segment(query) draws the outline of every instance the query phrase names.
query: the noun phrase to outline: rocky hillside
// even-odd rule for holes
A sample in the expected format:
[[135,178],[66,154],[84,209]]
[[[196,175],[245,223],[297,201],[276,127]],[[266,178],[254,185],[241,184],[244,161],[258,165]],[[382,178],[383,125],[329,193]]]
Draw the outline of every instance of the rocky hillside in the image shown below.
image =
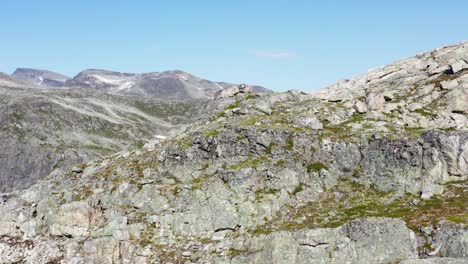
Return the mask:
[[12,78],[4,77],[0,85],[0,124],[0,145],[2,150],[0,154],[0,192],[22,189],[29,186],[40,178],[46,176],[54,169],[72,164],[91,160],[121,151],[141,148],[146,141],[153,139],[156,135],[165,136],[179,124],[188,123],[196,115],[199,102],[186,103],[182,102],[163,101],[152,98],[144,98],[132,96],[121,96],[83,89],[78,91],[48,88],[45,90],[38,86],[33,88],[28,84],[23,85]]
[[275,94],[242,93],[208,102],[201,112],[203,118],[162,141],[152,141],[142,149],[56,170],[28,189],[5,194],[0,204],[0,253],[3,263],[330,263],[466,263],[468,259],[468,202],[467,188],[468,166],[468,130],[466,102],[468,79],[468,42],[422,54],[370,72],[366,75],[342,82],[313,94],[292,91]]

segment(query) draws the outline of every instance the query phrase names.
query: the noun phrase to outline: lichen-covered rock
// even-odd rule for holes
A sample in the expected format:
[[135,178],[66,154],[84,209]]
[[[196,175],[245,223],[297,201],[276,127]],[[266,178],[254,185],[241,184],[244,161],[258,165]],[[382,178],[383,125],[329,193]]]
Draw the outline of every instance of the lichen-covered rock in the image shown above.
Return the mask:
[[322,130],[323,128],[323,124],[315,118],[313,117],[298,117],[293,120],[293,123],[299,126],[308,127],[314,130]]
[[101,220],[101,212],[89,206],[87,202],[72,202],[61,206],[56,212],[52,212],[46,216],[46,221],[49,226],[50,224],[49,234],[53,236],[59,236],[82,237],[88,236],[91,228],[98,225]]
[[461,86],[454,89],[447,94],[447,107],[446,109],[451,112],[462,113],[467,113],[468,111],[468,107],[466,102],[468,102],[468,89],[465,87],[461,87]]
[[468,228],[465,226],[456,226],[454,227],[438,230],[435,235],[433,247],[437,250],[440,255],[444,257],[461,258],[468,259],[468,251],[466,250],[468,246]]
[[447,165],[447,169],[449,174],[456,177],[463,178],[468,176],[468,133],[462,131],[454,133],[443,133],[439,131],[433,131],[429,133],[424,133],[422,136],[424,140],[433,146],[441,152]]
[[304,230],[293,232],[278,232],[253,238],[245,242],[247,248],[244,256],[235,257],[231,263],[389,263],[409,259],[417,259],[416,238],[414,233],[405,226],[403,221],[385,218],[366,218],[356,220],[338,228],[329,229]]
[[230,86],[232,87],[225,88],[216,92],[214,95],[214,99],[218,99],[227,97],[231,97],[236,95],[240,93],[248,93],[252,92],[252,87],[242,84],[243,85]]
[[416,236],[413,231],[407,228],[403,221],[394,219],[378,218],[366,218],[349,222],[343,226],[343,230],[348,238],[354,243],[357,259],[361,259],[365,263],[382,263],[408,259],[417,258],[417,245]]
[[466,259],[456,258],[430,258],[426,259],[408,260],[406,260],[399,263],[401,264],[464,264],[466,263]]

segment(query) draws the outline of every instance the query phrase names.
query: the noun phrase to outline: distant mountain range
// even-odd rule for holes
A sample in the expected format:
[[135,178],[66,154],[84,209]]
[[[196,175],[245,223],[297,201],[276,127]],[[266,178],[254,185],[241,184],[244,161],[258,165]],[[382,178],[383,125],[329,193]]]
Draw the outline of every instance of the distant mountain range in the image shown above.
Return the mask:
[[[104,70],[92,69],[84,70],[72,78],[66,76],[61,74],[46,70],[23,68],[19,68],[10,76],[16,79],[24,81],[38,86],[47,87],[89,88],[111,93],[118,94],[155,97],[160,99],[179,100],[206,99],[212,99],[214,94],[220,90],[235,85],[230,83],[222,82],[215,82],[200,78],[188,73],[179,70],[138,74],[130,73],[124,73]],[[253,90],[258,93],[267,93],[272,91],[260,86],[252,86]]]

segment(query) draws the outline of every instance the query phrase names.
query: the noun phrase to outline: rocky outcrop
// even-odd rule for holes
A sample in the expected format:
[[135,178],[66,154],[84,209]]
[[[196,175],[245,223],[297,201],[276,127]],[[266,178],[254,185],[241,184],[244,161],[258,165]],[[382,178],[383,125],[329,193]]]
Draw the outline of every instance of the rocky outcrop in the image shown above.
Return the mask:
[[253,238],[251,241],[244,242],[249,245],[247,251],[251,254],[232,258],[230,263],[387,263],[399,260],[413,259],[417,258],[416,235],[405,226],[404,222],[398,220],[385,218],[365,218],[358,219],[338,228],[329,229],[302,230],[294,232],[278,232]]
[[468,229],[465,224],[465,226],[451,226],[447,228],[442,228],[435,230],[435,234],[433,236],[433,248],[436,250],[431,254],[439,254],[444,257],[458,258],[467,259],[468,255],[466,249],[468,245]]
[[464,86],[459,86],[450,91],[447,95],[447,105],[446,110],[452,113],[465,113],[465,115],[468,111],[468,107],[466,103],[468,100],[468,87],[467,83],[463,83]]
[[218,99],[228,97],[232,97],[238,94],[243,93],[248,93],[252,92],[252,88],[244,84],[241,85],[228,87],[229,88],[225,88],[216,92],[214,96],[214,99]]
[[[400,60],[387,66],[374,69],[363,75],[347,80],[340,81],[336,84],[313,93],[317,97],[332,102],[353,102],[360,99],[365,98],[367,108],[372,111],[389,115],[398,115],[400,111],[408,111],[430,116],[438,126],[450,127],[455,126],[452,119],[460,119],[452,113],[465,113],[467,83],[466,72],[466,64],[468,51],[468,42],[463,42],[456,45],[444,47],[409,58]],[[404,120],[411,126],[427,127],[431,125],[430,122],[422,122],[418,120],[419,116],[413,116]],[[363,113],[364,106],[360,105],[357,113]],[[467,126],[464,119],[458,127]]]
[[[421,197],[428,198],[435,194],[440,194],[442,191],[441,186],[445,183],[456,178],[465,179],[468,174],[468,170],[462,169],[462,173],[455,173],[457,169],[449,169],[448,164],[454,164],[465,163],[464,158],[459,159],[466,151],[466,145],[468,141],[468,133],[459,133],[449,134],[437,132],[427,132],[422,135],[421,140],[403,140],[394,142],[386,139],[373,140],[365,144],[361,151],[362,155],[362,159],[359,165],[362,170],[364,177],[357,180],[365,185],[374,184],[378,188],[385,191],[394,190],[398,190],[406,193],[421,194]],[[443,146],[435,142],[449,138],[455,141],[451,146],[447,144]],[[447,155],[447,148],[453,149],[457,153],[452,153],[452,155]]]

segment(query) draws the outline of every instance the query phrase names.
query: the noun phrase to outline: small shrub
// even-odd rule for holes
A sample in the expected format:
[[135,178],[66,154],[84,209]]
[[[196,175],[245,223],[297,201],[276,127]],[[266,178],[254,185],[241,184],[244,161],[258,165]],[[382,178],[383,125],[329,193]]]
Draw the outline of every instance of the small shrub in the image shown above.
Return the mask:
[[313,146],[312,145],[310,149],[312,153],[314,153],[318,150]]
[[292,136],[289,136],[286,142],[286,144],[284,148],[286,150],[293,150],[294,146],[294,142]]
[[405,126],[405,130],[408,134],[408,136],[412,137],[416,137],[421,135],[422,133],[422,128],[420,127],[409,127]]
[[245,136],[241,135],[238,135],[237,137],[237,141],[240,141],[246,139]]
[[250,100],[255,98],[256,96],[252,94],[248,94],[245,98],[245,100]]
[[303,185],[304,184],[300,184],[296,186],[292,193],[294,195],[295,195],[300,192],[304,190]]
[[275,145],[275,144],[274,142],[270,142],[268,148],[266,150],[266,154],[267,154],[271,155],[272,153],[272,149]]
[[231,167],[231,169],[236,170],[249,167],[256,169],[259,164],[265,162],[269,161],[269,159],[265,157],[260,157],[255,159],[249,158],[242,162]]
[[316,163],[313,163],[307,166],[307,172],[309,173],[313,171],[317,172],[323,169],[328,170],[328,169],[323,163],[319,162],[314,162]]
[[281,159],[282,160],[278,160],[275,164],[277,166],[283,166],[285,162],[285,160]]
[[236,102],[227,106],[224,110],[225,111],[233,109],[239,107],[240,103],[240,101],[236,101]]

